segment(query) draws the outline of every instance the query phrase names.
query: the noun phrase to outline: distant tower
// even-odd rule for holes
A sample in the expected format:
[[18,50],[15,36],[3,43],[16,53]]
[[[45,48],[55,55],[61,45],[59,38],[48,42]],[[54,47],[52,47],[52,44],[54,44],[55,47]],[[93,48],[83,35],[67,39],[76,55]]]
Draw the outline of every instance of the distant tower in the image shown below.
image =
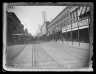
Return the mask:
[[44,11],[42,11],[42,14],[43,22],[47,21],[46,12]]

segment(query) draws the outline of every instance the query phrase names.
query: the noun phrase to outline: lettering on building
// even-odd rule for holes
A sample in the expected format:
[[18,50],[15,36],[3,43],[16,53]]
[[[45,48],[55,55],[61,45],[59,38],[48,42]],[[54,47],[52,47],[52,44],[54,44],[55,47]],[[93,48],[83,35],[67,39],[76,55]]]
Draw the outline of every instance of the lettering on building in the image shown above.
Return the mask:
[[77,22],[72,24],[72,28],[77,28],[78,26],[77,27]]
[[83,26],[88,25],[88,19],[84,19],[86,20],[83,20],[79,22],[78,23],[79,26]]
[[66,27],[63,27],[62,29],[62,33],[66,32]]

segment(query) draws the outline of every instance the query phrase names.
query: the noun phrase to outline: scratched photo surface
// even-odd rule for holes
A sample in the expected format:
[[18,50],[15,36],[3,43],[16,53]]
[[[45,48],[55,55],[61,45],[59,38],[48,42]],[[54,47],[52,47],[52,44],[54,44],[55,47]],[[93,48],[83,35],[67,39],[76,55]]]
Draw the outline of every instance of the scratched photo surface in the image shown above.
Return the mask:
[[92,29],[93,23],[92,21],[93,19],[92,15],[93,17],[92,11],[93,13],[92,7],[92,3],[84,3],[86,4],[81,3],[75,4],[77,3],[67,3],[67,5],[65,1],[65,3],[60,3],[55,5],[52,3],[45,3],[47,4],[39,3],[35,4],[35,3],[9,3],[5,3],[4,6],[4,18],[5,20],[3,30],[3,46],[4,44],[3,51],[3,67],[4,71],[93,71],[92,64],[92,59],[91,61],[93,51],[92,53],[93,33],[93,27]]

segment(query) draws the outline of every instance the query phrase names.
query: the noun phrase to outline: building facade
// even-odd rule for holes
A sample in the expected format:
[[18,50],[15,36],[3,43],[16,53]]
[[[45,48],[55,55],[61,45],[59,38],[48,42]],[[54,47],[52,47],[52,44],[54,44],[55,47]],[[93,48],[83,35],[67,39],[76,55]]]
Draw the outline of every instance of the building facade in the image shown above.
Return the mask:
[[7,27],[6,29],[7,29],[6,35],[7,34],[6,40],[7,38],[7,43],[8,45],[13,44],[17,44],[21,43],[19,44],[25,43],[33,39],[31,35],[29,34],[27,29],[24,30],[24,25],[22,24],[21,23],[17,16],[16,16],[14,12],[7,12],[7,19],[6,17],[7,21],[7,25],[6,23]]
[[57,17],[52,20],[52,21],[48,26],[49,40],[57,40],[55,41],[60,40],[63,42],[65,42],[63,41],[67,42],[67,45],[70,41],[73,46],[74,42],[78,42],[79,47],[80,46],[80,42],[85,43],[89,43],[89,37],[90,21],[90,7],[86,6],[67,6],[61,13],[57,15]]
[[47,26],[49,25],[49,21],[45,21],[44,23],[40,28],[40,30],[39,35],[41,40],[46,40],[47,38]]
[[[56,40],[62,39],[62,28],[64,25],[63,23],[68,20],[68,12],[70,8],[69,6],[65,8],[61,13],[56,16],[56,18],[55,18],[51,21],[49,26],[48,27],[49,36],[49,40],[53,40],[51,39],[58,41]],[[65,26],[66,26],[67,25],[65,25]]]
[[15,38],[14,35],[14,34],[23,33],[24,33],[24,27],[21,23],[20,21],[15,14],[16,13],[10,12],[6,12],[7,14],[7,19],[6,17],[7,21],[7,29],[6,27],[7,31],[7,42],[10,42],[12,43],[17,40],[13,39]]

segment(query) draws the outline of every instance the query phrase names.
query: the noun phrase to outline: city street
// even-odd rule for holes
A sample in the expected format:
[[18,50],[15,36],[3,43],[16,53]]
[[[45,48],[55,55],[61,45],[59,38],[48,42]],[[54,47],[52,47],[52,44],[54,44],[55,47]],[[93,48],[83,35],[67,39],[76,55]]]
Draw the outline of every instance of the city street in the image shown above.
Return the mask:
[[56,43],[57,42],[44,42],[42,43],[36,44],[35,42],[34,44],[20,45],[8,46],[6,52],[6,67],[8,68],[23,69],[77,69],[82,68],[80,69],[87,67],[89,63],[88,60],[89,62],[89,50],[87,50],[75,47],[68,46]]
[[48,3],[48,5],[40,3],[41,6],[37,6],[40,4],[36,2],[35,7],[33,3],[25,4],[21,2],[22,3],[12,3],[12,6],[11,3],[6,3],[2,6],[4,6],[4,13],[5,11],[4,19],[3,38],[3,66],[4,70],[11,71],[57,71],[76,71],[87,70],[92,69],[92,64],[93,62],[91,58],[92,58],[93,53],[93,20],[91,12],[93,11],[93,7],[94,7],[92,3],[81,3],[77,3],[77,7],[75,3],[68,3],[68,5],[64,4],[64,6],[60,6],[60,3],[57,3],[56,5]]

